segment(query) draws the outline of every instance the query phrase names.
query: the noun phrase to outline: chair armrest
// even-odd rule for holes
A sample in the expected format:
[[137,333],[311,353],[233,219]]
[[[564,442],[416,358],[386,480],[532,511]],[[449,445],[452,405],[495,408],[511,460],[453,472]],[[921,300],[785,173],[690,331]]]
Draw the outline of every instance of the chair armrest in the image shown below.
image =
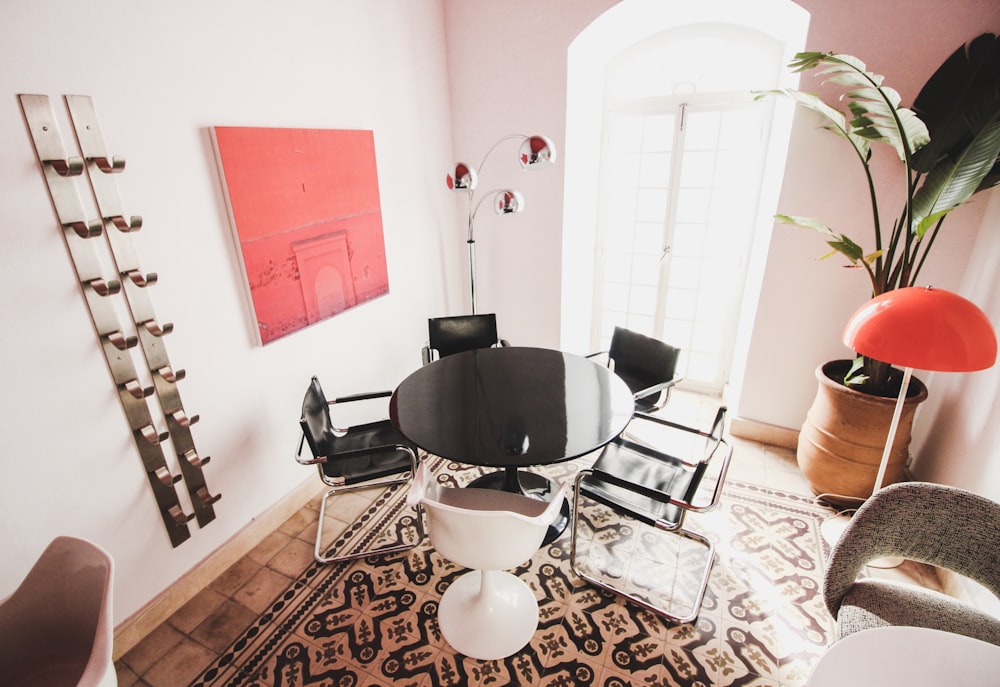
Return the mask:
[[421,357],[422,365],[428,365],[432,360],[432,349],[428,346],[424,346],[421,350]]
[[[416,454],[412,448],[404,444],[386,444],[376,446],[366,447],[352,450],[340,451],[336,454],[338,459],[348,458],[356,456],[403,451],[407,452],[411,457],[411,462],[416,466],[417,459]],[[302,451],[305,441],[304,433],[299,440],[296,455],[296,461],[303,465],[309,465],[320,464],[328,462],[326,456],[306,458],[302,456]]]
[[663,426],[691,433],[709,439],[719,439],[720,437],[716,436],[711,433],[697,428],[671,421],[667,419],[647,413],[637,411],[633,415],[633,420],[637,419],[654,423]]
[[366,400],[389,397],[392,395],[392,391],[376,391],[338,397],[332,400],[328,401],[328,405],[332,405],[338,403],[343,403]]
[[637,399],[659,393],[674,386],[679,382],[683,381],[683,377],[676,377],[670,380],[643,389],[633,394],[633,398]]
[[609,351],[605,350],[584,355],[584,357],[589,359],[602,356],[606,356]]
[[835,618],[843,599],[866,564],[875,558],[896,556],[950,570],[973,580],[1000,596],[1000,569],[996,564],[1000,549],[1000,505],[982,496],[954,487],[923,482],[901,482],[886,486],[862,504],[831,551],[824,577],[824,602]]
[[311,465],[328,462],[326,456],[304,458],[302,454],[303,447],[305,443],[305,432],[300,437],[295,457],[298,463],[304,465]]
[[[343,396],[328,401],[328,406],[332,407],[339,404],[345,404],[391,397],[392,391],[375,391]],[[372,422],[377,422],[388,418],[387,414],[373,420],[368,420],[357,422],[344,426],[339,426],[335,423],[331,413],[331,430],[335,436],[341,437],[346,435],[353,429],[364,426]]]
[[[721,498],[722,492],[732,457],[732,446],[723,439],[718,439],[719,445],[724,447],[724,458],[711,497],[707,503],[698,504],[694,502],[694,494],[690,494],[683,498],[676,498],[662,491],[626,480],[609,473],[591,468],[582,469],[576,480],[577,490],[583,475],[594,475],[604,482],[658,502],[671,505],[692,512],[700,513],[710,511],[716,508]],[[707,469],[708,461],[701,463],[693,464],[696,470],[703,472]],[[666,529],[674,529],[673,525]]]

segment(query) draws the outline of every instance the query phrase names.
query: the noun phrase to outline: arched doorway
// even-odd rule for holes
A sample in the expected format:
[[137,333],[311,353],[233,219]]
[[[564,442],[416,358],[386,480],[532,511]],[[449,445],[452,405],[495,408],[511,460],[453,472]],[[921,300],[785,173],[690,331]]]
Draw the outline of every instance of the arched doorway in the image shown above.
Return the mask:
[[752,322],[783,169],[792,112],[790,103],[753,101],[752,91],[794,86],[796,78],[784,67],[804,43],[808,14],[788,0],[753,3],[718,1],[687,7],[646,0],[626,0],[596,19],[573,43],[569,51],[566,148],[577,156],[566,170],[561,333],[564,348],[599,350],[616,323],[672,342],[686,351],[685,374],[691,388],[716,394],[742,377],[743,339]]

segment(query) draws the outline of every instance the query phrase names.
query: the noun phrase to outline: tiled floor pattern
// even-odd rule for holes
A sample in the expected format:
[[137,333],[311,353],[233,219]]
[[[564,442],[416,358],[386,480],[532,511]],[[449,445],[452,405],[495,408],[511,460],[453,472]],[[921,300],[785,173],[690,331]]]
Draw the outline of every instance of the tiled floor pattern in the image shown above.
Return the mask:
[[[608,685],[645,684],[763,685],[803,685],[808,668],[828,642],[832,622],[818,603],[815,581],[823,561],[815,561],[816,575],[791,574],[776,556],[757,569],[734,556],[727,565],[716,565],[711,590],[699,621],[691,625],[671,626],[648,614],[626,611],[620,601],[603,597],[581,582],[538,563],[545,572],[534,580],[536,590],[557,579],[573,590],[574,613],[563,608],[559,624],[543,621],[538,636],[529,647],[536,657],[537,675],[524,666],[522,685],[543,681],[545,667],[560,661],[559,652],[574,653],[573,670],[551,684],[597,684]],[[313,567],[312,545],[320,505],[317,497],[117,662],[120,687],[183,687],[197,680],[208,667],[233,654],[233,642],[246,643],[248,627],[261,626],[276,602]],[[770,491],[786,493],[814,511],[807,485],[796,467],[793,451],[735,439],[735,456],[729,477],[733,484],[765,485]],[[281,678],[268,672],[266,680],[241,682],[247,685],[314,685],[393,684],[384,677],[340,678],[303,674],[295,642],[286,645],[271,669],[289,671]],[[511,677],[518,666],[466,661],[452,684],[515,685]],[[357,639],[360,628],[351,625],[335,628],[340,644],[314,643],[306,650],[348,652],[364,643]],[[369,501],[359,496],[344,496],[330,525],[342,529],[369,506]],[[595,646],[587,633],[619,632],[627,639],[597,663],[587,652]],[[778,664],[773,649],[787,634],[812,647],[808,656]],[[733,604],[725,597],[742,593],[761,580],[748,579],[768,572],[772,597]],[[386,575],[387,566],[358,563],[353,569],[362,579],[373,580]],[[762,540],[774,535],[767,522],[753,522],[766,508],[745,510],[747,526],[759,526]],[[435,555],[425,543],[412,557],[429,562]],[[442,640],[433,633],[426,634],[427,649],[441,650]],[[419,613],[402,624],[434,626],[433,618],[420,618]],[[416,674],[396,684],[437,684]],[[885,573],[906,578],[926,571],[905,569]],[[722,609],[740,608],[739,613],[759,613],[759,617],[733,617]],[[796,607],[794,599],[802,596],[805,585],[810,608]],[[743,517],[729,509],[726,516],[714,514],[699,517]],[[771,621],[775,607],[780,607],[781,623]],[[386,642],[404,630],[390,628]],[[935,585],[932,572],[920,581]],[[781,528],[796,518],[778,518]],[[539,593],[544,611],[548,591]],[[742,646],[737,655],[723,647]],[[419,607],[416,598],[399,601]],[[325,600],[331,612],[335,603]]]

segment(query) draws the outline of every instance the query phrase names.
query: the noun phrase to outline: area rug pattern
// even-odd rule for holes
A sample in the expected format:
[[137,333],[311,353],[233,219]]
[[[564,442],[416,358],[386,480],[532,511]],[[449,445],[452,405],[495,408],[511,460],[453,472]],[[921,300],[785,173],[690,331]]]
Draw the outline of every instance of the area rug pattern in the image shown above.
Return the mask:
[[[688,517],[687,524],[716,542],[718,556],[701,612],[694,624],[676,625],[583,581],[570,571],[568,531],[516,571],[536,593],[540,608],[540,626],[527,648],[501,661],[479,661],[456,654],[440,635],[436,618],[438,601],[450,582],[465,572],[439,556],[426,540],[406,554],[361,559],[337,565],[311,565],[242,636],[194,681],[190,687],[372,687],[386,685],[422,687],[537,685],[682,686],[754,685],[768,687],[803,686],[810,670],[832,639],[833,623],[821,600],[821,576],[827,551],[818,526],[831,512],[807,497],[729,479],[718,510]],[[675,551],[677,566],[664,566],[670,544],[652,540],[648,530],[622,522],[595,503],[581,507],[587,547],[597,552],[594,565],[637,586],[674,587],[674,597],[683,599],[692,556]],[[354,527],[333,545],[337,547],[371,546],[415,537],[413,511],[404,504],[403,489],[382,494]],[[483,471],[431,457],[431,467],[446,481],[464,485]],[[554,479],[566,478],[582,466],[577,460],[541,470]],[[627,558],[637,562],[627,567],[620,564]]]

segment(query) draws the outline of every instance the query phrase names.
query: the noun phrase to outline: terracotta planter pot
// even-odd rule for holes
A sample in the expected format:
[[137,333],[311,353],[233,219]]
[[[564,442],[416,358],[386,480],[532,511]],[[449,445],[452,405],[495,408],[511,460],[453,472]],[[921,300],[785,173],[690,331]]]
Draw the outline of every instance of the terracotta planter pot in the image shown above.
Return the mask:
[[[849,388],[834,379],[842,379],[851,363],[848,359],[829,362],[817,368],[818,391],[799,435],[797,453],[797,463],[816,494],[833,503],[847,506],[856,505],[871,495],[884,449],[895,405],[895,399],[868,395]],[[908,458],[913,417],[918,405],[928,398],[926,386],[914,376],[905,400],[883,485],[900,481]]]

